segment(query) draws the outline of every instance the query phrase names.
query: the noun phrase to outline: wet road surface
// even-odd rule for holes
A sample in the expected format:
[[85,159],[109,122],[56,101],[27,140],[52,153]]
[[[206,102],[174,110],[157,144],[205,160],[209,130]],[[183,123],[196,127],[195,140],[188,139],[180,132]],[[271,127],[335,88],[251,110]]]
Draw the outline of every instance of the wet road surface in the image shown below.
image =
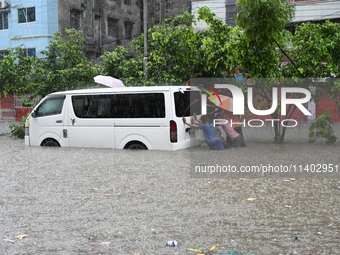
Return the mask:
[[[192,155],[196,153],[213,158],[225,158],[225,162],[232,165],[241,164],[249,165],[272,164],[302,164],[322,162],[340,165],[340,142],[327,147],[322,140],[315,145],[307,144],[307,136],[304,127],[287,133],[287,143],[283,145],[271,144],[272,134],[270,129],[257,131],[244,129],[248,147],[232,149],[220,152],[210,151],[203,147],[171,152],[159,151],[135,151],[102,149],[25,147],[23,140],[12,139],[7,135],[0,136],[0,180],[1,184],[0,207],[0,254],[165,254],[197,254],[185,250],[189,248],[206,250],[216,245],[215,254],[226,254],[233,250],[249,254],[340,254],[340,182],[337,176],[324,176],[302,178],[294,174],[276,178],[274,174],[258,174],[256,179],[247,174],[237,178],[210,177],[206,178],[194,178],[189,171],[194,159]],[[178,245],[174,247],[166,247],[165,242],[177,239]],[[336,136],[340,138],[340,125],[335,125]]]

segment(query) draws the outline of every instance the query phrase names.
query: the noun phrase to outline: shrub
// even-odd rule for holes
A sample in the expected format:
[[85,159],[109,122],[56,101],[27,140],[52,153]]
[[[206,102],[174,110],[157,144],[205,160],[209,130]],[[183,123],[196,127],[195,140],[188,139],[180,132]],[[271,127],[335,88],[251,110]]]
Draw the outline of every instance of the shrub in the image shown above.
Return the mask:
[[316,139],[319,138],[326,138],[326,144],[330,145],[335,143],[337,139],[331,126],[331,116],[329,112],[325,111],[322,115],[318,116],[313,122],[309,129],[309,135],[308,133],[309,142],[312,143],[316,143]]

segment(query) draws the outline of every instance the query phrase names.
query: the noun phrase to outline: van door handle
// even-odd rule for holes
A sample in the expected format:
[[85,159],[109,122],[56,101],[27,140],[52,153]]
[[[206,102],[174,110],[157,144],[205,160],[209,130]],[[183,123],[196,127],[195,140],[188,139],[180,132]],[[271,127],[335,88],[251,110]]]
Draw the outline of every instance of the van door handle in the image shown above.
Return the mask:
[[56,123],[62,123],[62,120],[57,120]]

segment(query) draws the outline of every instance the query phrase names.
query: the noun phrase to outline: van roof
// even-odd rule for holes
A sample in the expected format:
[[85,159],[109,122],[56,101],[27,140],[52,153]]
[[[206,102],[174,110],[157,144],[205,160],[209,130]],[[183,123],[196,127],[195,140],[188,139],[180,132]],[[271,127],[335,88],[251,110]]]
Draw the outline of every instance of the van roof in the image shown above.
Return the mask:
[[153,86],[133,87],[127,87],[107,88],[100,88],[86,89],[72,90],[56,92],[50,94],[50,95],[54,95],[77,94],[95,94],[121,92],[134,92],[155,91],[166,91],[180,89],[178,88],[184,89],[188,89],[193,88],[193,87],[182,85],[178,85],[180,86]]

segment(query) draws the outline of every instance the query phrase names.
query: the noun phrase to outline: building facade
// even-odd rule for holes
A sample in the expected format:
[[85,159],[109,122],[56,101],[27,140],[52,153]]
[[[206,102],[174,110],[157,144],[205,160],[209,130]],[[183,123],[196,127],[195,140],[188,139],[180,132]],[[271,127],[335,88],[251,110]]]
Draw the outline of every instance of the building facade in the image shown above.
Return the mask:
[[29,1],[11,0],[6,1],[0,1],[0,59],[8,53],[7,48],[13,49],[19,47],[25,49],[25,55],[42,57],[40,51],[45,49],[49,42],[53,37],[54,32],[58,30],[58,18],[57,11],[58,5],[56,1],[50,0],[46,0],[42,5],[42,1],[34,0]]
[[[86,41],[85,52],[87,57],[91,59],[96,59],[106,51],[111,51],[120,45],[128,47],[129,43],[143,32],[144,23],[143,16],[144,9],[143,0],[60,0],[58,13],[59,21],[59,31],[64,31],[65,28],[74,28],[78,30],[82,30]],[[146,22],[149,27],[159,24],[166,18],[179,15],[191,10],[191,2],[187,0],[183,1],[179,0],[147,0],[147,6],[148,18]]]
[[293,20],[293,24],[297,24],[305,22],[323,22],[326,20],[330,20],[330,21],[340,23],[340,1],[336,0],[288,0],[288,2],[295,4],[296,12],[295,16]]
[[[224,24],[226,20],[226,0],[192,0],[192,14],[194,14],[197,18],[198,16],[198,10],[203,7],[208,7],[215,15],[216,13],[216,18],[222,20]],[[200,20],[201,21],[198,21],[195,27],[195,31],[203,30],[207,28],[208,26],[204,21]],[[237,0],[231,0],[235,2],[236,1]],[[235,7],[237,5],[234,3]]]
[[[32,0],[28,1],[20,0],[0,1],[0,60],[8,52],[7,47],[13,49],[17,47],[21,47],[25,50],[25,54],[42,58],[40,51],[46,49],[55,32],[59,30],[62,34],[67,29],[75,28],[82,31],[86,42],[84,51],[87,57],[92,60],[97,60],[106,51],[112,51],[119,45],[128,46],[130,41],[134,39],[142,33],[144,25],[143,14],[144,9],[143,0],[45,0]],[[187,0],[147,0],[148,17],[147,22],[148,27],[159,24],[166,18],[184,13],[186,11],[191,11],[191,1]]]

